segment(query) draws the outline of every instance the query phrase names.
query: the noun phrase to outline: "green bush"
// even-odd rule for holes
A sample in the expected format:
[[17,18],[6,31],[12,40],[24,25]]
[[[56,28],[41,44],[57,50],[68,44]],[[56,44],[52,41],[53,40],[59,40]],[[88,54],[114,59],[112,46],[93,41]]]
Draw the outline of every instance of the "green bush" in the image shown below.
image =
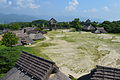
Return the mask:
[[28,47],[20,46],[12,47],[0,46],[0,77],[1,77],[13,67],[14,67],[16,62],[19,58],[21,53],[21,51],[25,51],[35,55],[38,56],[48,59],[49,57],[43,54],[39,54],[41,53],[37,54],[39,53],[32,47]]
[[10,32],[6,33],[5,33],[2,40],[2,44],[8,47],[12,47],[13,45],[17,44],[18,40],[18,39],[15,34],[14,34]]
[[14,66],[16,61],[19,57],[20,53],[20,50],[15,47],[14,48],[8,47],[6,47],[2,46],[1,48],[0,46],[0,75],[3,76],[1,74],[3,74],[7,72],[9,70]]

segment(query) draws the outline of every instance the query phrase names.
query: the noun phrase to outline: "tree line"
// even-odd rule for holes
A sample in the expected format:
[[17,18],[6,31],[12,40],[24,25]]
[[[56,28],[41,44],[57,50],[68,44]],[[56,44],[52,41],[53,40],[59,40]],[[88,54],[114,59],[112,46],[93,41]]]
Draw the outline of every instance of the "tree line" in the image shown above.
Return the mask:
[[[107,32],[110,33],[120,33],[120,21],[115,21],[111,22],[109,21],[105,21],[101,23],[94,21],[93,22],[90,20],[89,19],[85,21],[80,21],[80,19],[79,18],[75,18],[73,21],[67,22],[58,22],[56,25],[58,29],[61,28],[59,29],[64,29],[75,28],[78,32],[78,30],[82,30],[82,29],[85,25],[89,26],[87,25],[91,25],[95,27],[104,27]],[[17,30],[21,29],[25,27],[38,27],[42,29],[47,28],[51,27],[50,26],[49,21],[45,20],[34,20],[36,21],[28,22],[16,22],[8,24],[0,24],[0,30],[2,30],[6,28],[9,29],[13,30]]]

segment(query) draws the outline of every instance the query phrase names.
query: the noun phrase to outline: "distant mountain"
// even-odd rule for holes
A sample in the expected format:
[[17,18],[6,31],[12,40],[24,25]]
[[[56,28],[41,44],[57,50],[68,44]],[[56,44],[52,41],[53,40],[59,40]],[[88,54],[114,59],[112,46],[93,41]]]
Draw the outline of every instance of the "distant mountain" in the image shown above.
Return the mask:
[[75,18],[80,18],[81,21],[85,21],[85,20],[89,19],[93,21],[97,21],[100,22],[105,21],[103,19],[95,18],[82,17],[78,16],[80,17],[70,16],[35,16],[37,15],[31,16],[25,15],[11,14],[4,14],[0,13],[0,24],[5,24],[13,22],[30,22],[35,20],[39,20],[37,19],[41,20],[39,19],[50,20],[51,18],[55,18],[58,22],[69,21],[71,21]]
[[4,14],[0,13],[0,23],[3,24],[14,22],[30,22],[34,20],[37,20],[38,18],[26,15],[22,15],[14,14]]

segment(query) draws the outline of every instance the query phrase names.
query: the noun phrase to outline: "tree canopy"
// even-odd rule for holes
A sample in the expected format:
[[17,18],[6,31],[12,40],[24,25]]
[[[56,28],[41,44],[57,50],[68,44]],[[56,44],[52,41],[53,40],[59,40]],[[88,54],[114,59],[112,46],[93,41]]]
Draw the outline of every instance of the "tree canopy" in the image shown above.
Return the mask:
[[70,27],[75,28],[77,31],[82,30],[82,26],[79,18],[75,18],[70,24]]
[[99,24],[99,27],[104,27],[105,28],[107,32],[112,33],[120,33],[120,21],[112,21],[114,22],[107,21],[102,22],[104,23]]
[[6,33],[5,33],[2,40],[2,44],[8,47],[12,47],[13,45],[17,44],[18,40],[18,39],[15,34],[14,34],[10,32]]

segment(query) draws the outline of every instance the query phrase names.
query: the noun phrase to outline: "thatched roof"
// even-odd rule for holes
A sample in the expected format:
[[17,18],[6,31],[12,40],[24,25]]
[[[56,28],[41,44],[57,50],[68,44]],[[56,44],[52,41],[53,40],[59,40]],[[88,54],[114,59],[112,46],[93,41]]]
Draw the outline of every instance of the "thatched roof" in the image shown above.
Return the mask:
[[96,27],[96,29],[94,33],[98,34],[97,33],[99,34],[100,33],[107,33],[107,31],[103,28],[105,27]]
[[41,58],[26,52],[23,52],[23,54],[21,54],[21,56],[19,60],[17,61],[16,66],[9,71],[1,80],[70,80],[69,78],[59,71],[59,69],[55,64],[54,62],[47,60],[43,58]]
[[26,37],[21,37],[20,40],[22,44],[26,45],[27,44],[28,45],[33,43],[33,40],[28,36],[24,36]]
[[28,36],[25,32],[24,34],[22,30],[15,30],[17,31],[12,31],[12,33],[13,33],[18,37],[20,38]]
[[6,33],[10,31],[10,29],[3,29],[3,33]]
[[116,68],[107,67],[103,66],[99,66],[97,65],[95,69],[92,70],[91,75],[91,80],[120,80],[120,69]]
[[56,24],[58,22],[53,18],[52,18],[49,20],[50,24]]
[[40,33],[36,33],[38,34],[29,34],[29,37],[34,40],[44,39],[45,37]]
[[87,25],[89,26],[85,25],[83,29],[83,30],[88,31],[94,31],[95,29],[95,27],[91,25]]
[[25,34],[26,33],[30,31],[35,29],[37,27],[25,27],[27,28],[23,28],[22,30]]

